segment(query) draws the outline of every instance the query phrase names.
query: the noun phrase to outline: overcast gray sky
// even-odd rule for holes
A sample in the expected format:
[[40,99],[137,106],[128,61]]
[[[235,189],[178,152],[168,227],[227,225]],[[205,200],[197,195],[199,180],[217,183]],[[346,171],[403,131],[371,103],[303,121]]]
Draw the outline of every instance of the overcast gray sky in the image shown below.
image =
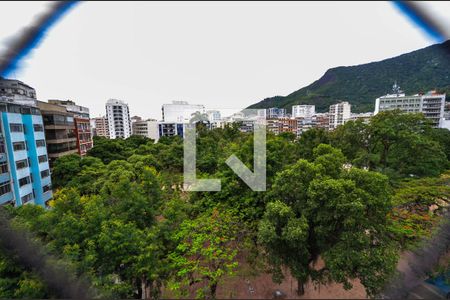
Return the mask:
[[[24,68],[12,75],[36,88],[40,101],[55,98],[72,100],[90,108],[92,117],[104,114],[104,104],[109,97],[121,99],[129,103],[131,114],[161,119],[161,104],[181,99],[196,104],[203,104],[212,109],[241,109],[264,98],[276,95],[286,95],[316,80],[329,68],[344,65],[355,65],[383,59],[428,46],[434,43],[403,16],[390,2],[353,3],[282,3],[278,2],[246,3],[202,3],[84,2],[77,6],[52,29],[44,41],[23,64]],[[0,45],[32,19],[47,4],[24,2],[0,2]],[[433,10],[442,17],[450,12],[450,5],[433,3]]]

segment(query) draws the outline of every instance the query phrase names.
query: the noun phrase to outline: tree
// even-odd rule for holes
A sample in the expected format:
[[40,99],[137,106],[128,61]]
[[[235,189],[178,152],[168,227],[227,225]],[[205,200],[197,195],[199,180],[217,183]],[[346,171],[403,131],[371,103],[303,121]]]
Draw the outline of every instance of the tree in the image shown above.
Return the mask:
[[313,128],[303,132],[298,141],[300,149],[300,157],[307,159],[312,157],[312,150],[320,144],[328,144],[330,141],[329,133],[325,129]]
[[275,282],[282,283],[283,275],[281,268],[282,264],[290,267],[292,274],[298,281],[298,288],[299,294],[304,294],[304,284],[307,280],[309,275],[308,262],[310,254],[308,247],[308,236],[309,226],[305,216],[297,217],[292,208],[281,201],[276,201],[268,203],[264,216],[259,225],[258,239],[266,248],[268,252],[267,258],[270,264],[273,268],[271,271]]
[[52,296],[49,292],[47,288],[43,283],[31,270],[21,266],[15,262],[14,257],[5,254],[3,249],[0,249],[0,298],[3,299],[9,298],[10,299],[15,298],[19,299],[24,298],[48,298]]
[[[126,160],[132,153],[131,148],[127,147],[125,140],[119,139],[109,139],[95,136],[93,141],[95,146],[88,151],[88,156],[98,157],[103,163],[107,164],[115,160]],[[134,142],[134,138],[130,141]]]
[[235,260],[238,251],[239,243],[239,232],[242,232],[237,219],[226,210],[218,209],[213,209],[212,212],[202,214],[193,220],[185,220],[175,234],[174,237],[178,244],[175,250],[170,256],[171,263],[175,273],[170,285],[173,290],[181,290],[186,293],[188,287],[195,285],[197,298],[215,299],[218,284],[222,277],[228,275],[232,275],[238,264]]
[[419,135],[412,135],[410,136],[406,136],[394,146],[392,148],[389,158],[390,166],[399,173],[404,176],[410,176],[412,175],[421,177],[430,176],[437,176],[443,172],[449,165],[447,158],[440,144],[425,136]]
[[377,155],[374,153],[375,149],[374,145],[371,143],[372,141],[370,133],[370,125],[365,123],[361,119],[356,121],[349,121],[342,125],[337,127],[334,131],[330,133],[331,137],[331,144],[335,147],[341,149],[344,155],[350,162],[359,167],[365,167],[371,169],[375,168],[377,161]]
[[[280,266],[287,266],[298,281],[298,291],[300,295],[304,290],[303,286],[309,277],[314,282],[322,282],[333,281],[344,284],[344,288],[352,288],[349,279],[359,278],[366,289],[368,295],[374,296],[394,270],[397,257],[395,249],[388,236],[389,231],[387,215],[391,206],[388,181],[384,175],[355,168],[345,169],[343,166],[344,158],[341,152],[327,145],[321,145],[313,150],[315,159],[312,163],[302,160],[287,168],[276,177],[272,190],[268,195],[267,209],[260,223],[258,237],[261,244],[266,249],[270,264],[276,269],[274,280],[280,281]],[[314,266],[320,256],[324,261],[326,266],[318,270]]]
[[55,188],[63,187],[69,183],[71,179],[75,177],[81,170],[81,157],[77,154],[66,155],[61,157],[56,160],[52,172],[52,183]]
[[450,130],[442,128],[433,128],[427,135],[434,141],[439,143],[444,151],[446,155],[448,160],[450,160]]
[[378,170],[390,175],[391,179],[396,177],[415,176],[435,176],[441,173],[448,165],[447,161],[449,156],[448,149],[450,149],[450,133],[446,130],[432,128],[429,121],[421,114],[405,113],[399,110],[380,112],[366,124],[361,121],[350,121],[339,127],[331,133],[331,143],[342,150],[347,157],[349,163],[372,170]]
[[378,114],[371,119],[369,133],[371,137],[371,143],[376,146],[379,146],[380,150],[380,163],[383,168],[387,168],[389,165],[389,156],[392,146],[404,138],[405,136],[418,135],[422,134],[431,128],[428,120],[421,114],[404,113],[399,110],[394,110],[392,111],[385,111]]

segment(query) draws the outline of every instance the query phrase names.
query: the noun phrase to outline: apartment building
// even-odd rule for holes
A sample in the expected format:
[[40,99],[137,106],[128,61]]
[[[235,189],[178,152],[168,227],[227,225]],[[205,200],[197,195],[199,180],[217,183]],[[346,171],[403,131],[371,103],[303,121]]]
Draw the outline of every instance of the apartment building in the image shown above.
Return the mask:
[[83,106],[77,105],[74,101],[70,100],[65,100],[52,99],[48,100],[48,103],[57,105],[64,106],[68,112],[73,113],[74,117],[89,119],[90,115],[89,108]]
[[295,118],[300,118],[311,119],[315,114],[315,105],[296,105],[292,106],[292,117]]
[[87,151],[93,147],[92,132],[90,124],[90,119],[89,108],[83,106],[77,105],[74,101],[70,100],[61,100],[53,99],[48,101],[48,103],[65,107],[68,112],[73,114],[74,118],[75,133],[76,137],[76,142],[78,153],[82,156],[86,155]]
[[277,118],[275,119],[267,119],[265,123],[267,127],[266,127],[268,131],[273,133],[277,135],[281,133],[288,132],[293,133],[297,135],[298,124],[298,120],[293,118]]
[[38,106],[42,114],[47,144],[47,148],[50,165],[51,168],[55,160],[62,156],[70,154],[78,153],[77,136],[75,125],[74,114],[67,111],[65,107],[59,105],[38,101]]
[[92,130],[92,134],[93,136],[97,136],[109,138],[109,128],[107,119],[103,116],[104,117],[98,117],[91,119],[91,122],[90,122]]
[[179,123],[163,122],[159,122],[158,125],[158,133],[159,137],[166,137],[179,136],[183,138],[184,136],[185,128],[187,124],[185,123]]
[[109,138],[114,139],[119,138],[123,138],[125,139],[131,136],[132,131],[128,105],[124,102],[120,100],[114,99],[109,99],[106,104],[106,116],[108,123]]
[[351,105],[347,102],[341,102],[330,106],[329,111],[329,130],[333,130],[339,126],[344,124],[344,123],[350,119],[351,115]]
[[437,93],[436,91],[431,91],[425,94],[419,94],[408,96],[400,90],[401,89],[395,84],[393,88],[394,93],[383,96],[376,99],[374,115],[378,114],[379,112],[398,109],[405,112],[414,113],[423,113],[425,118],[429,119],[434,127],[439,128],[444,127],[444,112],[446,95]]
[[48,202],[52,197],[52,190],[43,119],[40,110],[36,107],[17,104],[12,102],[0,101],[0,122],[1,126],[0,139],[0,205],[9,205],[19,206],[32,203],[39,205],[46,206]]
[[17,104],[32,106],[36,106],[36,93],[35,89],[19,80],[9,79],[5,79],[0,76],[0,97],[8,101],[13,102]]
[[162,104],[162,118],[163,122],[168,123],[189,123],[192,117],[192,115],[198,112],[205,115],[205,106],[197,104],[190,104],[185,101],[174,101],[169,104]]
[[270,119],[275,118],[282,118],[287,117],[287,113],[286,109],[282,108],[272,107],[273,108],[268,108],[266,112],[266,118]]
[[90,119],[86,118],[75,117],[74,120],[76,140],[77,149],[80,156],[85,156],[89,150],[93,148],[93,142],[91,129],[90,124]]
[[353,121],[361,120],[364,123],[368,124],[370,120],[373,116],[373,114],[372,112],[368,112],[366,113],[351,113],[350,120]]
[[159,138],[159,131],[158,124],[157,120],[152,119],[148,119],[146,120],[134,121],[132,124],[132,134],[134,135],[143,136],[152,139],[156,142]]

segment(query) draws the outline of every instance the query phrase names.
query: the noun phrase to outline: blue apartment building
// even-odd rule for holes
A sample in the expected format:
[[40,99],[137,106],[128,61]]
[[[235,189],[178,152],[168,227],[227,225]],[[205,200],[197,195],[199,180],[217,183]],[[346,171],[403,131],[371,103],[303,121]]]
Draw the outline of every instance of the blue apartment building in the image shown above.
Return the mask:
[[37,107],[24,105],[6,101],[0,101],[0,205],[8,204],[18,206],[31,203],[43,206],[47,206],[47,202],[52,198],[51,180],[45,136],[43,120],[40,110]]

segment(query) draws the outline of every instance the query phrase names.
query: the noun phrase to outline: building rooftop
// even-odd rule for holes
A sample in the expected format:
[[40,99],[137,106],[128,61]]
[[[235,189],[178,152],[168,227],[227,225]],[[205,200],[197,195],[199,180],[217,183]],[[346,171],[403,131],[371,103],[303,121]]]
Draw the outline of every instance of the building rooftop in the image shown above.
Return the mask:
[[107,100],[106,104],[116,104],[127,105],[124,101],[116,99],[110,99],[108,100]]

